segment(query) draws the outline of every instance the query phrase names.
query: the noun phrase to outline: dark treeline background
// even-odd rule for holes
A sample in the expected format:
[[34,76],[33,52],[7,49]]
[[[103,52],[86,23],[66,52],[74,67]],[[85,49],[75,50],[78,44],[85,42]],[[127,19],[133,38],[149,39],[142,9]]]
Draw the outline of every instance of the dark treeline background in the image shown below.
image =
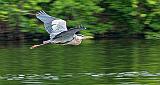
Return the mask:
[[50,15],[66,20],[68,28],[72,28],[80,24],[82,24],[88,29],[86,30],[81,32],[82,34],[97,37],[139,37],[151,39],[159,39],[160,37],[160,1],[158,0],[0,0],[0,38],[5,37],[13,39],[14,38],[24,38],[24,36],[30,36],[29,38],[33,38],[32,36],[37,36],[41,37],[41,34],[48,36],[44,29],[42,22],[41,22],[35,17],[35,13],[39,11],[39,10],[43,10],[45,11]]

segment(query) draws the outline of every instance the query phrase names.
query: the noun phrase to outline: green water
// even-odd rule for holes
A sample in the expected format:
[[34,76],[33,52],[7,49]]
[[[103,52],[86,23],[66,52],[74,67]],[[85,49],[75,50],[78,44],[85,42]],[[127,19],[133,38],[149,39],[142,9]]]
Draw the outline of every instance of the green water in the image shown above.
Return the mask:
[[160,40],[84,40],[82,44],[78,46],[69,46],[49,45],[43,46],[36,49],[30,50],[29,47],[33,44],[29,43],[5,42],[0,42],[0,85],[160,85]]

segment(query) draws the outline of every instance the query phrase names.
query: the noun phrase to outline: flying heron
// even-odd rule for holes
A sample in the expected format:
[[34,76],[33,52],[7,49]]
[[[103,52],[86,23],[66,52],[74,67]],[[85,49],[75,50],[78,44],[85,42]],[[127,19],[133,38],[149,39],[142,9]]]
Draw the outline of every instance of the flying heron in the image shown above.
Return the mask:
[[58,44],[69,45],[67,44],[74,45],[79,45],[84,38],[84,36],[80,34],[74,34],[80,31],[81,30],[87,29],[81,25],[73,29],[69,29],[69,30],[67,29],[66,22],[65,20],[54,17],[51,16],[46,13],[42,10],[43,11],[40,11],[36,13],[36,17],[41,20],[44,24],[45,29],[48,33],[50,35],[50,39],[46,41],[43,41],[43,44],[35,45],[34,45],[30,48],[32,49],[39,46],[51,43]]

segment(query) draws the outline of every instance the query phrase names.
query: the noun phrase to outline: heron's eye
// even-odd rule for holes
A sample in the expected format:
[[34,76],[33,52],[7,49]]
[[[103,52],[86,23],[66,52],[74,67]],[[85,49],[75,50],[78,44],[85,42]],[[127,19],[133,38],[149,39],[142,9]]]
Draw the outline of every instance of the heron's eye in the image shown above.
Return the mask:
[[76,35],[83,37],[85,35],[79,34]]

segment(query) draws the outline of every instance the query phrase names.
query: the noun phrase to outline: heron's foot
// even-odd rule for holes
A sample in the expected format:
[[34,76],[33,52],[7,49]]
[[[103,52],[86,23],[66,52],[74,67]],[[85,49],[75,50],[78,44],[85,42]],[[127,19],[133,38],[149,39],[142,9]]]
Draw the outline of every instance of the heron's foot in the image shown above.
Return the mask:
[[32,45],[34,46],[30,47],[30,49],[33,49],[41,45]]
[[48,41],[43,41],[43,44],[47,44],[51,42],[47,40]]

